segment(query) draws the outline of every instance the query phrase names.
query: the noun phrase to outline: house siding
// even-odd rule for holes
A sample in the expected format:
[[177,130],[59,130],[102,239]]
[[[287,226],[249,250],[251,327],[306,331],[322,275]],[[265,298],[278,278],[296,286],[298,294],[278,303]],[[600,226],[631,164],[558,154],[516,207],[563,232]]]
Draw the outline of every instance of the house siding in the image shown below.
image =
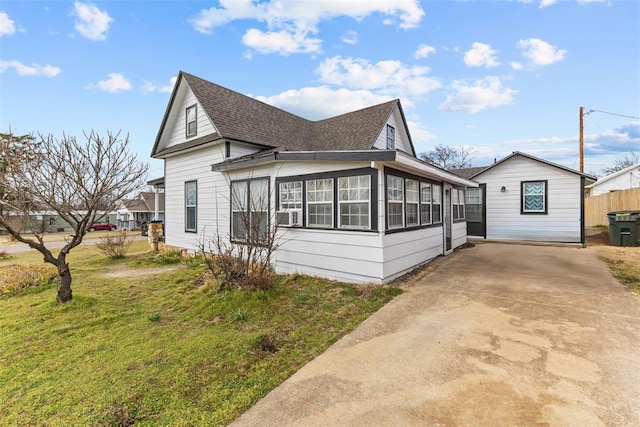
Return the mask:
[[440,226],[385,235],[382,244],[384,249],[383,282],[388,282],[414,269],[415,267],[425,263],[443,254],[443,228]]
[[[224,149],[220,150],[221,143],[198,150],[194,152],[174,156],[165,160],[165,240],[168,245],[190,249],[196,249],[200,233],[206,229],[208,235],[214,235],[218,230],[218,226],[222,230],[228,230],[229,224],[228,206],[229,194],[229,184],[222,174],[211,172],[211,164],[223,160]],[[185,210],[184,187],[186,181],[197,181],[197,232],[185,232]],[[218,211],[221,215],[217,216]]]
[[[395,149],[401,151],[411,154],[412,150],[409,140],[409,136],[407,133],[398,107],[396,107],[386,123],[395,129]],[[387,149],[387,129],[385,125],[379,134],[374,143],[373,147],[377,149]]]
[[[378,221],[378,231],[355,231],[281,227],[278,232],[278,249],[273,256],[273,264],[276,272],[285,274],[296,273],[322,276],[330,279],[356,283],[363,282],[386,283],[443,254],[443,226],[437,226],[408,231],[385,234],[384,171],[382,166],[378,166],[378,183],[377,190],[378,216],[371,221]],[[313,174],[371,167],[371,162],[289,162],[260,166],[249,169],[229,172],[225,174],[211,171],[210,165],[222,160],[222,151],[219,146],[210,146],[185,154],[166,158],[165,201],[166,244],[195,251],[204,231],[207,237],[213,237],[218,231],[227,237],[230,229],[229,214],[229,181],[270,176],[270,209],[272,220],[276,210],[276,178],[295,177]],[[197,214],[197,233],[185,232],[184,182],[197,180],[198,195]],[[466,242],[466,231],[462,222],[453,225],[454,247]]]
[[[475,177],[476,182],[486,183],[486,201],[487,239],[565,242],[581,242],[581,235],[580,205],[581,201],[580,175],[521,156],[516,156]],[[547,181],[547,214],[521,214],[521,181]],[[504,185],[506,192],[500,192]]]
[[602,182],[597,182],[592,185],[590,195],[595,196],[608,193],[612,191],[618,191],[633,188],[640,188],[640,165],[629,171]]
[[[161,141],[159,149],[165,149],[185,142],[189,140],[216,133],[216,128],[206,114],[204,109],[198,101],[186,82],[185,83],[181,86],[167,120],[167,124],[164,128],[166,133],[161,136]],[[197,104],[197,134],[189,139],[186,138],[186,108]]]

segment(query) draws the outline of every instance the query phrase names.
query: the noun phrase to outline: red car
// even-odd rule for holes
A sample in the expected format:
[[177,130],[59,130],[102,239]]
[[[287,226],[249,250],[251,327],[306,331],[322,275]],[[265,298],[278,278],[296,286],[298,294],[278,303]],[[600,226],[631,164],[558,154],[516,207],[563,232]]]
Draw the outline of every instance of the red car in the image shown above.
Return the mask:
[[98,230],[107,230],[114,231],[117,229],[117,225],[109,222],[102,221],[98,221],[98,222],[93,223],[89,226],[88,231],[91,232]]

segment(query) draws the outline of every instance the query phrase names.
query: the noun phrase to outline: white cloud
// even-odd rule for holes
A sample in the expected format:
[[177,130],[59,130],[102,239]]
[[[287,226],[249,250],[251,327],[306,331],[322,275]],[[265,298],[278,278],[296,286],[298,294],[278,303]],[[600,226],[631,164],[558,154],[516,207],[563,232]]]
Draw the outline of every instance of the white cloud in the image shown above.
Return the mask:
[[75,2],[74,7],[77,19],[75,23],[76,30],[85,38],[96,41],[106,39],[106,35],[113,20],[108,14],[107,12],[101,10],[92,4],[88,3]]
[[0,36],[13,35],[16,31],[13,20],[11,20],[6,12],[0,12]]
[[293,33],[285,31],[270,31],[265,33],[257,29],[249,29],[242,38],[244,44],[262,54],[277,53],[284,55],[295,53],[317,53],[321,52],[321,40],[313,38],[306,37],[307,33],[301,32]]
[[0,72],[5,72],[9,69],[13,69],[21,76],[38,76],[55,77],[62,71],[59,67],[52,66],[48,64],[44,66],[37,64],[26,65],[21,63],[20,61],[12,60],[0,61]]
[[523,56],[529,60],[529,65],[535,67],[550,65],[563,59],[567,52],[565,49],[559,49],[555,46],[552,45],[547,42],[537,38],[531,38],[527,39],[521,39],[518,43],[518,47],[523,50]]
[[502,82],[498,77],[492,76],[488,76],[481,80],[477,80],[471,84],[463,80],[454,81],[453,85],[454,93],[447,96],[446,100],[437,107],[441,111],[466,111],[470,113],[476,113],[485,109],[511,104],[517,91],[512,89],[503,87]]
[[[538,4],[540,8],[544,8],[552,5],[558,3],[558,0],[539,0]],[[611,0],[577,0],[578,5],[582,5],[592,3],[603,3],[605,2],[610,4]],[[535,1],[533,0],[515,0],[519,3],[526,3],[524,4],[532,3]]]
[[471,49],[464,53],[464,61],[467,66],[472,67],[479,67],[483,66],[488,67],[494,67],[499,65],[496,59],[496,52],[490,45],[478,42],[474,42]]
[[434,140],[438,138],[434,134],[427,130],[421,122],[412,120],[407,120],[407,125],[415,148],[418,153],[425,151],[425,150],[418,149],[420,145]]
[[556,0],[540,0],[539,7],[540,8],[544,8],[554,4],[558,1]]
[[315,120],[331,117],[389,101],[392,97],[378,94],[365,90],[333,89],[327,86],[308,87],[297,90],[289,90],[270,97],[258,96],[257,99],[308,119]]
[[[195,30],[204,34],[211,34],[214,29],[236,20],[252,20],[263,23],[267,26],[266,31],[251,29],[242,37],[245,43],[254,43],[248,47],[256,46],[259,53],[306,53],[319,51],[321,40],[307,37],[318,32],[318,24],[323,20],[344,16],[359,20],[376,13],[384,15],[385,22],[390,19],[397,20],[399,28],[414,28],[422,21],[424,13],[417,0],[351,0],[329,1],[271,0],[263,2],[256,2],[252,0],[219,0],[219,6],[200,10],[199,14],[189,21]],[[289,37],[285,37],[285,33],[289,33]]]
[[127,91],[132,89],[132,86],[128,79],[125,78],[122,74],[118,73],[108,73],[108,79],[104,80],[98,81],[97,85],[90,85],[89,88],[93,88],[97,86],[101,90],[108,92],[115,93],[122,91]]
[[341,41],[344,43],[352,45],[357,44],[359,40],[358,39],[358,33],[354,31],[350,30],[341,37]]
[[164,93],[171,93],[175,84],[177,80],[177,76],[173,76],[170,80],[169,84],[164,86],[158,85],[151,82],[145,81],[141,88],[141,90],[145,93],[159,92]]
[[523,69],[524,67],[524,65],[520,62],[514,61],[513,63],[512,61],[510,65],[512,69],[518,71]]
[[433,47],[425,44],[421,44],[418,48],[414,54],[415,58],[419,59],[422,58],[426,58],[430,55],[436,53],[436,49]]
[[430,71],[429,67],[408,66],[397,60],[385,60],[372,64],[366,59],[336,57],[325,59],[318,67],[316,71],[320,76],[320,82],[341,86],[345,86],[356,89],[375,90],[380,93],[386,94],[395,98],[401,95],[423,95],[442,86],[438,79],[426,76]]

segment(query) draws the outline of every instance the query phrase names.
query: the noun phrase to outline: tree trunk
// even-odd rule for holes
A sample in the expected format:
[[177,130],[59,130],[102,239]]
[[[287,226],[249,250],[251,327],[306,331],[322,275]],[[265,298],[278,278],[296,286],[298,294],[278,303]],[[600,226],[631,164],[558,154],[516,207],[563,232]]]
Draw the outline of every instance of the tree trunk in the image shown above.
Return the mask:
[[68,264],[63,261],[57,265],[58,271],[61,281],[60,285],[58,289],[57,298],[57,303],[62,304],[72,300],[72,294],[71,283],[72,279],[70,270]]

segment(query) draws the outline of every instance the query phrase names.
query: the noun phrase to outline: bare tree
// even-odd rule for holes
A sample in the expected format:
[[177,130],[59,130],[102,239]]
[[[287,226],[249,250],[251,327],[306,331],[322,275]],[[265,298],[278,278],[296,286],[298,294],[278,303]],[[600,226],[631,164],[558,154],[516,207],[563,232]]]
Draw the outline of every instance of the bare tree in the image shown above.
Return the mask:
[[252,170],[246,180],[231,182],[226,174],[224,175],[230,192],[216,192],[215,203],[224,202],[231,204],[231,226],[229,231],[222,231],[218,222],[215,231],[208,236],[204,229],[197,244],[199,254],[203,256],[211,272],[219,284],[219,290],[238,288],[248,290],[269,289],[273,284],[273,278],[271,261],[275,252],[284,240],[277,222],[277,214],[269,212],[270,201],[273,197],[273,189],[269,190],[269,178],[255,179]]
[[[78,142],[75,137],[65,135],[59,140],[50,135],[27,138],[16,137],[11,134],[3,134],[0,156],[3,160],[0,176],[0,187],[2,194],[0,201],[0,224],[13,238],[39,251],[44,257],[44,261],[55,265],[61,280],[57,295],[57,303],[64,303],[72,300],[71,277],[67,256],[72,249],[81,243],[91,223],[101,218],[115,206],[115,202],[141,187],[144,183],[149,167],[128,150],[129,140],[128,135],[122,139],[119,133],[109,133],[104,138],[93,131],[84,135],[86,142]],[[43,212],[52,212],[70,225],[73,231],[56,257],[47,247],[43,238],[45,230],[35,226],[34,219]],[[22,228],[24,222],[30,225],[33,237],[27,237]],[[17,216],[23,219],[17,223],[10,218]]]
[[434,146],[434,149],[428,152],[421,153],[419,157],[423,160],[447,170],[452,169],[459,169],[471,166],[472,157],[471,156],[474,151],[473,147],[469,146],[452,147],[441,145]]
[[602,175],[604,176],[609,175],[618,171],[634,165],[640,162],[640,156],[633,151],[631,151],[623,157],[616,160],[613,166],[604,168],[602,170]]

